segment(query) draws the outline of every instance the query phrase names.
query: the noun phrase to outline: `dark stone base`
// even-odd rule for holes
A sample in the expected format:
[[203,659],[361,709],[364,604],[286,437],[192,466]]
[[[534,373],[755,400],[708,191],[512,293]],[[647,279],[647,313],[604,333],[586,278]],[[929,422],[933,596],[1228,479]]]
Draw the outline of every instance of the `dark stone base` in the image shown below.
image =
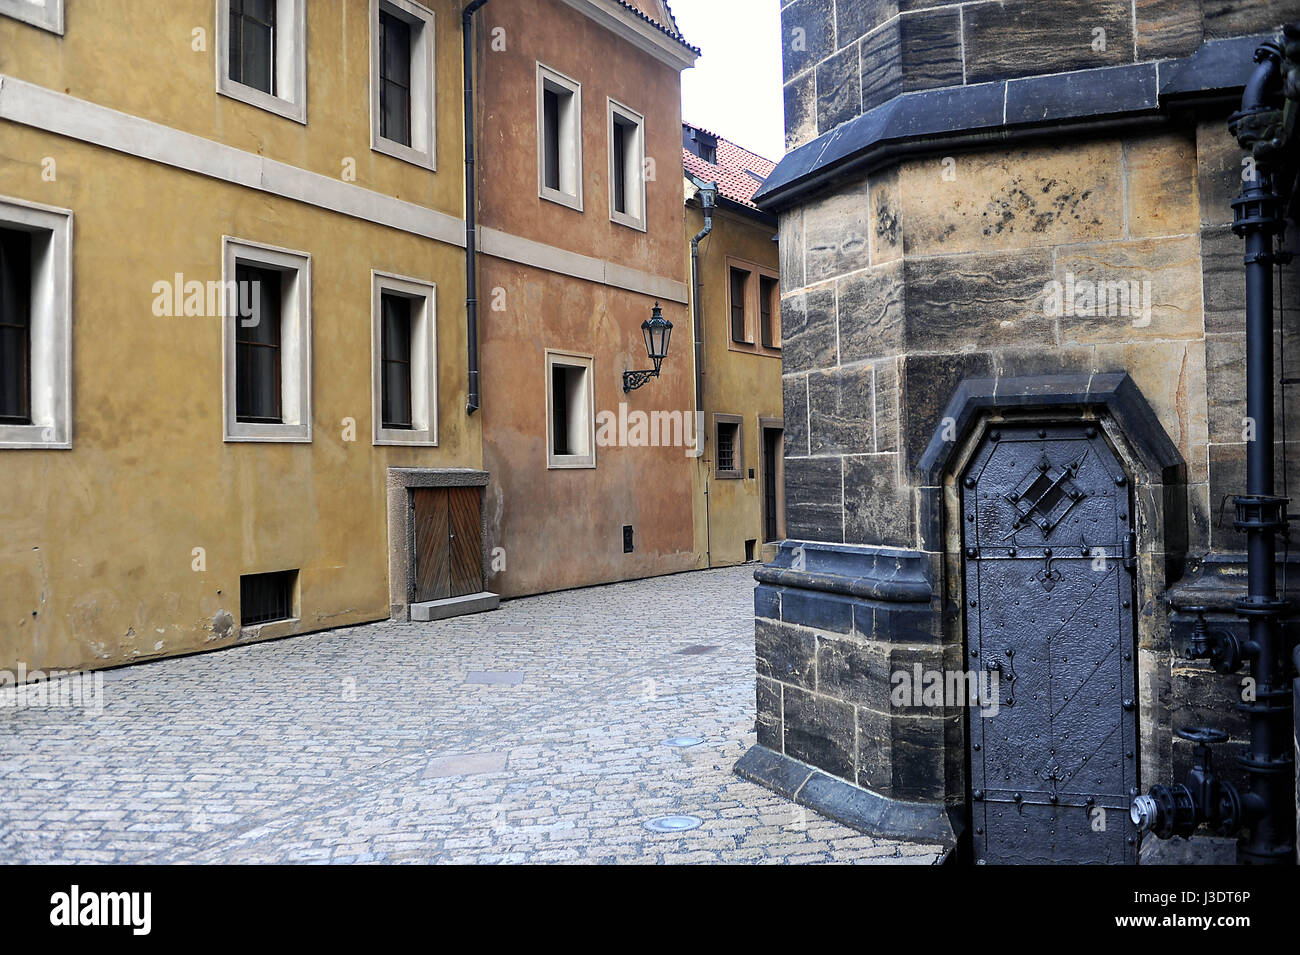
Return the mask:
[[1190,839],[1177,838],[1163,840],[1147,835],[1140,848],[1139,865],[1209,865],[1232,866],[1237,865],[1237,843],[1234,838],[1213,836],[1195,836]]
[[756,744],[733,767],[736,774],[813,810],[846,826],[870,835],[940,846],[945,849],[944,862],[951,858],[965,824],[942,803],[910,802],[887,798],[829,775],[815,767]]

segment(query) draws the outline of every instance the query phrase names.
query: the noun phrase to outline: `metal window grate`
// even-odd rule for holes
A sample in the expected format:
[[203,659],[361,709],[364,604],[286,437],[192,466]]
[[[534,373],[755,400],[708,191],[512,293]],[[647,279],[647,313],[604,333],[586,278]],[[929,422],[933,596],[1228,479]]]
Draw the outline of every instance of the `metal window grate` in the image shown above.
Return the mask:
[[240,576],[241,626],[249,626],[273,621],[290,619],[294,616],[293,599],[298,573],[297,569],[284,571]]
[[717,470],[727,472],[737,470],[736,461],[736,442],[738,427],[735,423],[719,423],[717,434]]

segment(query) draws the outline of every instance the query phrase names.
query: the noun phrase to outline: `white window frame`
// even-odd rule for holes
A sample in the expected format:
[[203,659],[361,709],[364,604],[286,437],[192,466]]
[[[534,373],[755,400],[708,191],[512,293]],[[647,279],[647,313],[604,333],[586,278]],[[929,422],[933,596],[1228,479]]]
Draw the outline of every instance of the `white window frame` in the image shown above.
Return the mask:
[[230,0],[216,0],[216,38],[215,55],[218,93],[277,114],[301,124],[307,124],[306,83],[306,0],[276,0],[275,62],[277,94],[272,95],[231,79],[229,73],[229,32]]
[[[435,45],[436,36],[433,11],[412,0],[370,0],[370,81],[371,149],[431,170],[436,170]],[[411,102],[411,133],[412,145],[408,146],[381,135],[380,84],[379,14],[381,9],[407,22],[412,27],[411,74],[410,80]]]
[[6,16],[59,35],[64,35],[64,0],[0,0],[0,16]]
[[0,424],[0,449],[70,449],[72,445],[71,346],[72,330],[72,243],[73,213],[68,210],[0,196],[0,225],[22,231],[49,234],[44,248],[38,251],[33,243],[33,272],[31,284],[30,381],[31,424]]
[[[546,425],[546,452],[548,469],[595,469],[596,463],[593,356],[577,353],[549,349],[545,350]],[[553,405],[553,371],[556,365],[585,368],[585,428],[581,429],[586,438],[586,452],[581,454],[557,455],[553,453],[554,442],[553,427],[555,409]],[[572,420],[569,433],[574,433]]]
[[[374,445],[438,446],[438,387],[437,362],[436,285],[424,280],[372,270],[372,417]],[[384,428],[382,422],[382,295],[386,292],[412,300],[411,389],[412,429]]]
[[[646,182],[645,119],[640,113],[608,97],[607,102],[607,137],[609,157],[609,198],[610,218],[613,222],[642,231],[647,231],[646,206]],[[626,162],[628,157],[615,156],[614,145],[614,125],[619,117],[636,126],[634,141],[630,146],[633,155],[632,176],[625,185],[631,211],[626,213],[615,211],[615,172],[617,163]]]
[[[555,202],[581,212],[583,211],[582,114],[582,92],[580,83],[538,62],[536,79],[538,162],[538,185],[540,198]],[[543,92],[548,84],[572,95],[572,107],[568,122],[561,121],[560,164],[561,188],[557,190],[547,186],[545,182],[545,132]],[[566,169],[572,178],[572,193],[565,188]]]
[[[223,394],[223,419],[224,441],[231,442],[311,443],[312,434],[311,255],[307,253],[223,236],[222,296]],[[234,288],[237,263],[278,271],[293,279],[282,284],[281,309],[281,423],[242,422],[237,420],[236,388],[236,326],[238,311],[228,291]]]

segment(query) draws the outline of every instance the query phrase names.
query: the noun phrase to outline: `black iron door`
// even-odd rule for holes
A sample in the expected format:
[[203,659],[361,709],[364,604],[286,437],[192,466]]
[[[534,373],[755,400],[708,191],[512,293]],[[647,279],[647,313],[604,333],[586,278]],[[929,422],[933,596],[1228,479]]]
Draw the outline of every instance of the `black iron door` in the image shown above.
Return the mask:
[[1137,782],[1133,553],[1131,491],[1124,471],[1097,428],[1083,424],[1006,426],[986,433],[962,481],[968,650],[971,667],[984,670],[998,691],[985,708],[970,710],[972,821],[975,859],[981,863],[1136,863],[1136,838],[1127,810]]

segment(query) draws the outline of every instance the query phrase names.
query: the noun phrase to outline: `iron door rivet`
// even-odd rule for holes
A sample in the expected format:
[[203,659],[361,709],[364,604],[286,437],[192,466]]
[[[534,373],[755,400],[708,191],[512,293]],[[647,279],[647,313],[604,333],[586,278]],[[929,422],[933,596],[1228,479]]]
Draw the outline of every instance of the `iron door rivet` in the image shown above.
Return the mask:
[[967,477],[964,483],[967,488],[974,488],[976,484],[975,478],[971,477]]
[[989,438],[993,441],[999,441],[1001,436],[1000,431],[995,430],[990,433]]
[[1124,710],[1129,711],[1133,709],[1134,705],[1133,700],[1129,699],[1125,699],[1122,704]]
[[1086,436],[1090,439],[1096,437],[1097,433],[1096,428],[1089,427],[1085,432]]
[[1041,438],[1046,438],[1048,432],[1044,429],[1040,429],[1037,435]]
[[1116,486],[1124,486],[1126,483],[1126,479],[1124,475],[1118,475],[1114,478]]
[[976,557],[978,552],[976,548],[972,546],[967,548],[966,555],[970,558]]
[[983,790],[977,789],[973,791],[973,798],[978,801],[982,801],[984,797]]

